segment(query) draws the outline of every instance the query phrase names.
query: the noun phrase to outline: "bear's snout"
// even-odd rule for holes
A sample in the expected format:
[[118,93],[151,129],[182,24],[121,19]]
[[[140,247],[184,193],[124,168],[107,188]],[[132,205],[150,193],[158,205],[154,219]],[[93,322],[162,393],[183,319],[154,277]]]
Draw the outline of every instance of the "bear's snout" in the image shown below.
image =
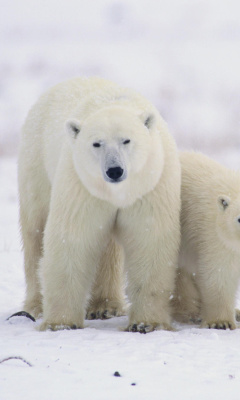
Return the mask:
[[122,177],[124,170],[120,167],[119,166],[110,168],[106,171],[106,175],[113,181],[115,182],[120,181],[118,180]]
[[240,225],[240,216],[237,217],[237,221]]

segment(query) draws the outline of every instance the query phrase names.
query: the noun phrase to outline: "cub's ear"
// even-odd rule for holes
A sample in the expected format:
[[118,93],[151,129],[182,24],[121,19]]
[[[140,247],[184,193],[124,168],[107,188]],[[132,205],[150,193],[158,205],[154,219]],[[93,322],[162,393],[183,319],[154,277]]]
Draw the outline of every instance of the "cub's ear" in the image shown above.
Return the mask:
[[217,202],[219,207],[221,211],[223,211],[229,206],[230,202],[230,198],[228,196],[224,195],[219,195],[221,196],[218,196]]
[[72,119],[73,120],[68,120],[66,123],[66,130],[69,135],[71,139],[76,139],[81,129],[80,122],[78,120]]
[[151,113],[145,112],[140,115],[140,118],[144,124],[148,129],[151,129],[155,124],[155,115]]

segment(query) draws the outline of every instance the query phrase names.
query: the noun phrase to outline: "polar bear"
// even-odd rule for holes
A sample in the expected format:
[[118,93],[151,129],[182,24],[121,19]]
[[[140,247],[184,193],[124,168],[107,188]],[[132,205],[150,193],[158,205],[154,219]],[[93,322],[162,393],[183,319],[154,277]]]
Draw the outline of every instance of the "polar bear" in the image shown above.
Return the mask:
[[235,316],[235,304],[240,275],[240,172],[230,170],[217,162],[199,153],[189,152],[183,152],[180,156],[182,171],[182,187],[181,192],[182,200],[181,223],[181,242],[179,260],[179,269],[177,277],[176,291],[173,302],[175,317],[181,317],[185,320],[189,317],[194,320],[201,318],[203,327],[222,329],[236,329]]
[[[124,308],[124,300],[121,290],[121,276],[122,250],[127,274],[129,300],[131,304],[129,311],[129,331],[147,332],[156,329],[171,329],[169,298],[174,289],[174,284],[178,249],[180,240],[180,165],[178,151],[165,123],[153,105],[140,95],[129,89],[121,88],[116,84],[100,78],[77,78],[57,85],[44,94],[30,111],[22,131],[19,158],[19,180],[20,220],[23,242],[27,290],[24,309],[37,317],[43,310],[43,320],[40,329],[83,328],[88,304],[97,311],[107,304],[107,312],[121,314]],[[111,285],[96,283],[93,288],[94,279],[99,271],[103,271]],[[41,279],[38,279],[39,264]]]

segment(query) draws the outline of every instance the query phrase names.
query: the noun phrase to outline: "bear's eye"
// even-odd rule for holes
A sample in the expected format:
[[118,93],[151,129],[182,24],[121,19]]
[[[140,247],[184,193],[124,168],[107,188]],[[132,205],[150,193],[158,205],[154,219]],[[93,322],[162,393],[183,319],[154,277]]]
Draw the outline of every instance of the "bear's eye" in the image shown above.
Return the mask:
[[93,142],[93,147],[99,148],[101,145],[99,142],[95,142],[94,144]]
[[124,141],[123,142],[124,146],[125,145],[130,143],[130,140],[128,139]]
[[224,209],[228,206],[228,204],[226,200],[225,199],[221,199],[221,202]]

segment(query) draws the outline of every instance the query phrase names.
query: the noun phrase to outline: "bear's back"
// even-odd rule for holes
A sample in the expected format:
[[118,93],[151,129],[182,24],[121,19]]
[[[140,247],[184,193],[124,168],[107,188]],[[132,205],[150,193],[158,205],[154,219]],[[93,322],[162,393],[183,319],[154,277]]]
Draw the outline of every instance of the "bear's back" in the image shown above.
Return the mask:
[[182,180],[181,193],[182,207],[181,216],[182,234],[186,243],[196,243],[205,241],[216,236],[216,223],[219,211],[218,200],[219,196],[226,195],[233,200],[239,198],[240,184],[240,173],[227,168],[219,163],[200,153],[188,152],[181,152],[180,159],[182,171]]
[[239,195],[240,173],[237,171],[232,170],[222,165],[216,161],[200,153],[188,152],[180,152],[180,158],[182,173],[182,188],[181,192],[184,208],[184,204],[190,205],[190,203],[197,208],[202,205],[204,207],[203,214],[209,206],[211,208],[213,202],[215,204],[217,197],[222,194],[226,194],[230,197],[234,198]]

